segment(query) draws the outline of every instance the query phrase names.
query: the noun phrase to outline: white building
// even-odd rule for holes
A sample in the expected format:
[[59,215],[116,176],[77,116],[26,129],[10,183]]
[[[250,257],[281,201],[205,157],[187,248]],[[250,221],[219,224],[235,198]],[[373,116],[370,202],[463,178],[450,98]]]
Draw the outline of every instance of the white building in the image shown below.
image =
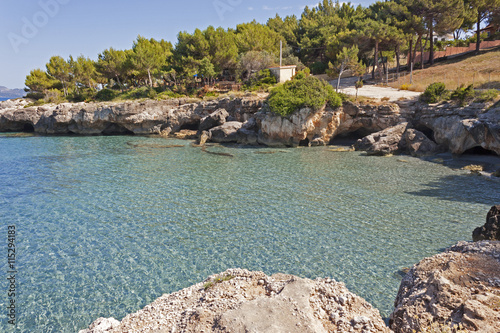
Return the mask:
[[276,78],[278,83],[282,83],[291,80],[294,75],[296,74],[296,70],[297,66],[295,65],[291,65],[289,66],[284,66],[272,67],[268,69],[273,73],[273,74]]

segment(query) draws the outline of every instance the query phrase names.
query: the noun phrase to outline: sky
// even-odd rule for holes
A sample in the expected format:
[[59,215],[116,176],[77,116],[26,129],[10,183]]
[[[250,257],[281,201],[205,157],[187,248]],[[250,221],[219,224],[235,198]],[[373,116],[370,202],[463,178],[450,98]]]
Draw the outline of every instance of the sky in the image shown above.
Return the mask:
[[[178,32],[185,31],[192,33],[196,28],[204,29],[210,25],[216,27],[235,28],[237,24],[256,20],[263,23],[277,14],[283,17],[294,14],[299,17],[306,5],[312,7],[318,3],[314,0],[288,0],[268,1],[258,0],[254,1],[232,0],[179,1],[149,0],[137,1],[115,0],[0,0],[0,86],[11,88],[24,88],[24,81],[30,70],[38,68],[44,69],[51,56],[59,55],[66,59],[71,55],[75,56],[84,55],[96,60],[99,53],[110,47],[117,49],[129,49],[138,35],[150,38],[169,40],[175,46]],[[362,0],[352,3],[368,6],[373,0]]]

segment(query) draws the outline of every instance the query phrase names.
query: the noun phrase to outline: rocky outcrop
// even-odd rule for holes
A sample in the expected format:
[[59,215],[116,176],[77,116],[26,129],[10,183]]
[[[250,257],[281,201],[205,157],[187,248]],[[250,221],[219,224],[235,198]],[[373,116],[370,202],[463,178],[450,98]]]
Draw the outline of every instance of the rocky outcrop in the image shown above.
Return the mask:
[[[461,242],[442,253],[423,260],[414,266],[403,279],[395,303],[395,309],[390,318],[390,325],[392,330],[397,333],[406,333],[419,332],[432,327],[448,327],[460,325],[471,332],[500,332],[500,242],[490,241],[482,241],[477,243]],[[437,329],[433,331],[446,331]]]
[[413,156],[422,156],[435,154],[439,149],[438,145],[427,137],[425,134],[415,129],[407,128],[400,143],[400,147],[404,152],[408,153]]
[[363,299],[349,292],[345,285],[330,279],[309,280],[290,275],[278,274],[268,276],[261,272],[254,272],[238,269],[230,269],[223,273],[209,277],[204,283],[200,283],[175,293],[164,295],[143,309],[127,316],[117,325],[102,331],[83,330],[79,333],[120,332],[273,332],[308,332],[312,333],[331,332],[389,332],[378,311]]
[[479,103],[464,107],[457,107],[455,104],[447,103],[440,105],[426,105],[421,103],[417,103],[409,107],[409,111],[414,112],[414,122],[415,128],[425,128],[433,132],[434,139],[438,144],[447,147],[453,154],[462,154],[470,149],[478,147],[494,152],[500,156],[500,105],[492,106]]
[[420,131],[410,128],[408,123],[401,123],[401,124],[391,127],[379,132],[371,134],[357,141],[354,146],[356,150],[366,151],[368,155],[387,155],[399,153],[405,153],[414,156],[422,156],[434,154],[438,151],[438,146]]
[[239,131],[244,123],[233,121],[229,122],[222,124],[224,125],[218,126],[213,128],[208,131],[208,136],[210,141],[218,143],[227,143],[238,142],[239,140],[238,129]]
[[227,117],[229,117],[229,113],[224,109],[218,109],[218,110],[203,118],[202,118],[199,126],[199,130],[200,132],[206,130],[208,130],[214,127],[222,125],[226,122]]
[[446,149],[458,155],[476,146],[500,155],[500,106],[476,104],[466,107],[458,107],[451,104],[429,105],[418,102],[402,102],[377,105],[359,105],[346,101],[341,108],[333,109],[326,107],[316,111],[305,108],[285,117],[270,112],[265,104],[265,94],[240,98],[224,98],[213,101],[193,102],[183,99],[132,101],[117,103],[86,103],[51,105],[26,107],[26,100],[0,102],[0,131],[32,131],[43,134],[78,134],[85,135],[108,134],[174,134],[184,129],[207,131],[228,121],[247,123],[239,131],[237,136],[233,135],[234,142],[272,146],[324,145],[330,143],[335,137],[349,135],[360,137],[385,130],[403,123],[409,123],[396,148],[395,142],[380,150],[381,154],[394,151],[401,151],[417,156],[431,154],[437,150]]
[[184,129],[198,129],[202,119],[219,109],[225,109],[232,118],[239,121],[246,121],[261,109],[264,100],[262,96],[231,99],[225,98],[215,101],[191,103],[184,99],[130,101],[119,103],[81,103],[22,107],[13,104],[9,101],[0,103],[0,131],[22,131],[28,128],[39,134],[76,134],[85,135],[108,134],[149,134],[174,133]]
[[408,123],[403,123],[396,126],[388,128],[384,130],[367,136],[362,139],[359,139],[354,146],[358,150],[366,151],[370,155],[387,155],[399,152],[401,147],[401,143],[405,132],[408,126]]
[[347,102],[340,108],[334,110],[328,107],[315,111],[305,108],[287,117],[283,117],[264,109],[255,117],[259,128],[258,137],[258,143],[269,146],[289,146],[294,147],[300,145],[322,145],[330,143],[333,138],[359,131],[367,134],[379,131],[398,124],[405,121],[405,116],[396,104],[390,104],[377,106],[367,105],[360,106]]
[[473,232],[473,241],[488,240],[493,240],[500,241],[500,204],[492,207],[488,213],[486,218],[486,222],[484,226],[476,228]]

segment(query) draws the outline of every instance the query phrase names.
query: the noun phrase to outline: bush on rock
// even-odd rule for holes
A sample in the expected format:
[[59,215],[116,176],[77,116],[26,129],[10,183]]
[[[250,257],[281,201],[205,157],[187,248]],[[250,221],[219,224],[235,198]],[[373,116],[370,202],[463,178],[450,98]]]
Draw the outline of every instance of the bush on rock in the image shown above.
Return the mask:
[[297,78],[287,82],[272,89],[268,98],[268,103],[271,110],[272,111],[283,116],[289,115],[302,108],[308,107],[314,110],[318,110],[327,104],[334,108],[341,106],[342,100],[331,85],[327,82],[311,76],[303,78]]

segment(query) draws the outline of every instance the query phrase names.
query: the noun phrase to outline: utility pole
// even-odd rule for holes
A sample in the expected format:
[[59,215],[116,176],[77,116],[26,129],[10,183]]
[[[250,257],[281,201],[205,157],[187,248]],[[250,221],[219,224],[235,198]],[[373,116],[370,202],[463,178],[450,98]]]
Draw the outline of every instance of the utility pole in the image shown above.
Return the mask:
[[282,67],[282,42],[280,39],[280,67]]

